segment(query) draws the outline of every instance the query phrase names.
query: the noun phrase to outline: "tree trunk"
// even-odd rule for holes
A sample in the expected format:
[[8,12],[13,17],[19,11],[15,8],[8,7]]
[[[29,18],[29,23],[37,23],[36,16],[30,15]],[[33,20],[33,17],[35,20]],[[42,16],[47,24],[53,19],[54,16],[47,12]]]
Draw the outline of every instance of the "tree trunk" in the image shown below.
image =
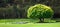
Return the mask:
[[40,21],[38,21],[43,23],[44,22],[44,18],[40,18],[39,17]]

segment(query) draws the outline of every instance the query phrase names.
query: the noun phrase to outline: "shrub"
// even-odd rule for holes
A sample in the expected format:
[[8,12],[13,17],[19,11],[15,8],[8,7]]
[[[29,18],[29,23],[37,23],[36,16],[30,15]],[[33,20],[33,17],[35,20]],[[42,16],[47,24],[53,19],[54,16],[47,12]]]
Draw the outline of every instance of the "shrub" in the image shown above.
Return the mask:
[[41,4],[37,4],[35,5],[30,7],[27,12],[27,17],[30,18],[39,18],[42,23],[44,19],[44,18],[48,18],[52,17],[54,13],[53,10],[49,7],[45,5]]

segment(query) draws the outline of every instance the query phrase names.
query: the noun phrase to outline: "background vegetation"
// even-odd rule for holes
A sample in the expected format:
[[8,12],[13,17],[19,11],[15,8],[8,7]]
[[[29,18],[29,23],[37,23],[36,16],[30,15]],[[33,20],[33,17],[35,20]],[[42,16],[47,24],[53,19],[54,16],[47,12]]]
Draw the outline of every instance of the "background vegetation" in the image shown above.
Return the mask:
[[4,18],[2,19],[9,18],[26,18],[27,16],[27,9],[31,6],[35,5],[36,4],[43,4],[49,6],[53,9],[55,14],[54,15],[53,17],[55,18],[59,18],[60,16],[60,0],[0,0],[0,18]]

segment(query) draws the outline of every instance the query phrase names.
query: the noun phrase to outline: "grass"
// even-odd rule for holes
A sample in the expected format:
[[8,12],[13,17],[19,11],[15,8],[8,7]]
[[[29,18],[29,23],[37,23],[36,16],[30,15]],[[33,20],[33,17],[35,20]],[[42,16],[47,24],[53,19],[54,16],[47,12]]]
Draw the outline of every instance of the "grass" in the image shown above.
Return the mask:
[[[34,23],[37,22],[40,20],[38,19],[33,20],[35,19],[0,19],[0,27],[60,27],[60,22],[58,23]],[[28,22],[30,23],[22,24],[12,24],[12,22]],[[45,22],[57,22],[55,20],[45,19]],[[10,24],[10,22],[11,22],[11,23]],[[6,25],[6,23],[7,23],[7,24]]]
[[[11,22],[30,22],[34,23],[39,22],[39,19],[0,19],[0,23],[4,23]],[[44,22],[57,22],[55,20],[45,19]]]
[[60,23],[38,23],[32,24],[34,23],[26,24],[2,24],[1,22],[0,27],[60,27]]
[[38,22],[40,20],[36,19],[35,20],[33,19],[1,19],[0,22],[1,23],[13,22]]

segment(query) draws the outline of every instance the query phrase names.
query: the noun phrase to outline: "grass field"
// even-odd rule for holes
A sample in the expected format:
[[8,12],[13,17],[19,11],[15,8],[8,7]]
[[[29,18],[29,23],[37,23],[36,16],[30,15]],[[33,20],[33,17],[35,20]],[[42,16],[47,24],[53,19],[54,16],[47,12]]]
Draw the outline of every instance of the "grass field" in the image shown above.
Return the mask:
[[60,23],[40,23],[32,24],[34,23],[24,24],[2,24],[1,22],[0,27],[60,27]]
[[[60,22],[54,23],[34,23],[40,21],[38,19],[32,20],[34,19],[0,19],[0,27],[60,27]],[[14,22],[28,22],[30,23],[22,24],[11,24]],[[45,22],[49,21],[50,22],[56,22],[54,20],[50,20],[46,19]]]
[[[39,19],[0,19],[0,23],[3,23],[6,22],[4,23],[9,22],[39,22]],[[48,22],[57,22],[54,20],[46,19],[43,21]]]
[[0,22],[1,23],[13,22],[38,22],[40,20],[36,19],[35,20],[33,19],[1,19]]

